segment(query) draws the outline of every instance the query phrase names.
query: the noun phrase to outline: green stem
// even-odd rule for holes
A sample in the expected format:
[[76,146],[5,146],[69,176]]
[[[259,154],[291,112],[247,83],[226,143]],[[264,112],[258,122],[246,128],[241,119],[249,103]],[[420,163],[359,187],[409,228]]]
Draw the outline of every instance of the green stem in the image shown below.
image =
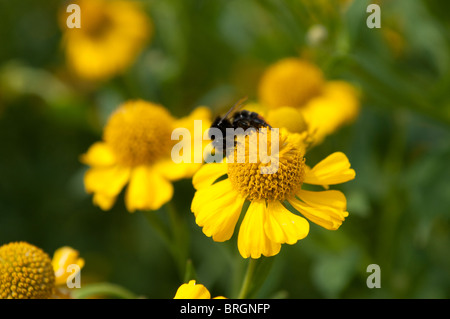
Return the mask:
[[160,237],[169,248],[170,249],[171,244],[171,240],[169,231],[168,229],[157,215],[157,212],[151,211],[144,211],[142,212],[149,223],[158,234]]
[[172,248],[175,260],[176,260],[179,273],[181,280],[185,277],[189,246],[189,236],[185,221],[179,214],[173,202],[166,203],[166,209],[168,212],[171,224],[172,232]]
[[186,223],[183,218],[179,215],[175,206],[172,202],[168,202],[165,206],[165,210],[168,215],[170,222],[170,228],[162,221],[157,214],[159,212],[147,211],[143,212],[144,215],[149,223],[166,245],[170,253],[176,264],[178,273],[181,280],[186,276],[186,265],[188,257],[189,243],[189,235]]
[[[142,212],[149,223],[159,236],[166,246],[172,257],[175,261],[177,266],[177,270],[182,279],[184,274],[184,261],[181,260],[177,243],[176,236],[177,231],[173,230],[174,235],[173,237],[169,229],[157,215],[157,212],[149,211]],[[169,209],[170,218],[173,225],[173,210]]]
[[184,276],[183,282],[186,283],[193,279],[197,279],[196,273],[191,259],[188,259],[186,263],[186,268]]
[[238,294],[238,299],[245,299],[248,295],[250,291],[251,285],[255,271],[257,262],[257,259],[254,259],[250,258],[248,266],[247,271],[244,278],[239,295]]
[[72,297],[76,299],[87,299],[93,297],[103,296],[111,298],[128,299],[137,299],[138,297],[133,293],[121,286],[115,284],[104,282],[106,283],[99,283],[91,284],[79,289],[73,290]]

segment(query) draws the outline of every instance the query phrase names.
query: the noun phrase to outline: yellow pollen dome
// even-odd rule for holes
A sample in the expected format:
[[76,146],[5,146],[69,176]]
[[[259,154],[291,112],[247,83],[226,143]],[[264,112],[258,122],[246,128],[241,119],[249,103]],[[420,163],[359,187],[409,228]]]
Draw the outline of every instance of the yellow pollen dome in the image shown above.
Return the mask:
[[48,299],[52,295],[55,284],[55,277],[50,257],[43,251],[39,248],[24,242],[17,242],[4,245],[0,248],[0,299]]
[[171,137],[173,127],[174,119],[166,109],[162,106],[141,100],[127,102],[112,114],[104,130],[104,140],[110,147],[117,159],[118,163],[127,166],[135,166],[153,163],[161,157],[168,154],[173,144]]
[[[263,199],[271,201],[276,200],[282,201],[293,196],[297,190],[299,190],[303,182],[305,173],[305,166],[304,151],[300,146],[289,142],[280,130],[279,149],[278,157],[276,154],[271,154],[271,143],[270,134],[267,134],[267,152],[271,159],[271,161],[262,162],[257,154],[256,156],[257,160],[252,163],[251,158],[251,136],[246,137],[245,161],[239,164],[236,149],[234,163],[227,163],[227,173],[230,181],[235,189],[244,197],[249,201]],[[264,174],[264,170],[270,167],[275,168],[274,172]],[[264,134],[260,133],[259,138],[263,137]],[[258,144],[258,155],[259,153],[259,142]]]
[[95,1],[89,5],[83,8],[85,13],[89,18],[83,20],[83,27],[85,34],[93,39],[100,39],[108,34],[112,26],[113,22],[109,12],[101,7],[104,5],[100,2],[96,3]]
[[285,106],[287,107],[282,107],[270,110],[266,118],[269,123],[270,123],[272,127],[281,128],[281,127],[286,128],[289,132],[294,133],[302,133],[308,130],[308,126],[301,112],[295,108]]
[[284,106],[299,107],[303,106],[308,100],[320,94],[325,81],[322,72],[317,66],[299,58],[287,58],[279,61],[267,68],[260,81],[258,90],[260,101],[265,105],[269,107],[282,107]]

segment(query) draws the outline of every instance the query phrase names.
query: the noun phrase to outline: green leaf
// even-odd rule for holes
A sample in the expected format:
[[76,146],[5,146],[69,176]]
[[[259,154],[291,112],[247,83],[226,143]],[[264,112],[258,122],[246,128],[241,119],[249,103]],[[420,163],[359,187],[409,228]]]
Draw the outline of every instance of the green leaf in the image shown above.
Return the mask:
[[115,284],[105,282],[101,283],[90,284],[78,289],[74,290],[72,293],[72,297],[76,299],[85,299],[97,297],[104,297],[114,299],[136,299],[139,297],[133,293],[125,288]]

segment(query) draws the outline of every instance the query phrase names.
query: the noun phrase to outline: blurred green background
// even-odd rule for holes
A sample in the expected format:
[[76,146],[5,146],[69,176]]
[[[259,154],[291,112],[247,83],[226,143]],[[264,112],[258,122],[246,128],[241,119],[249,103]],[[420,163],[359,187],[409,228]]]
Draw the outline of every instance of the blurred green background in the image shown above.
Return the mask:
[[[67,78],[57,13],[71,2],[23,0],[19,1],[0,0],[0,244],[16,241],[26,241],[40,247],[51,255],[57,248],[67,245],[79,250],[86,263],[82,273],[83,283],[107,281],[121,285],[138,294],[151,298],[172,298],[182,282],[175,263],[163,242],[141,212],[130,214],[125,210],[122,194],[111,211],[105,212],[92,205],[92,196],[85,193],[82,179],[86,169],[78,157],[101,138],[102,128],[110,112],[126,99],[140,98],[163,104],[178,116],[184,116],[198,105],[208,105],[217,113],[245,94],[255,100],[258,80],[265,67],[281,58],[306,54],[323,69],[328,79],[346,79],[362,91],[362,110],[356,122],[331,135],[308,156],[312,164],[334,151],[345,152],[357,174],[355,180],[339,187],[347,195],[349,216],[338,231],[329,231],[312,224],[309,236],[293,246],[285,245],[275,258],[267,280],[256,297],[317,298],[450,298],[450,25],[448,1],[393,0],[377,1],[381,8],[381,29],[368,29],[366,7],[371,1],[287,1],[189,0],[141,1],[154,24],[154,37],[127,72],[99,85],[86,87]],[[189,252],[198,278],[213,294],[229,296],[239,285],[246,263],[238,254],[235,236],[227,243],[216,243],[202,234],[189,208],[194,191],[189,179],[175,183],[174,204],[189,226]],[[368,264],[378,264],[381,268],[381,289],[369,289],[366,285]],[[317,24],[327,28],[327,37],[318,43],[311,41],[309,30]],[[154,214],[169,223],[164,208]]]

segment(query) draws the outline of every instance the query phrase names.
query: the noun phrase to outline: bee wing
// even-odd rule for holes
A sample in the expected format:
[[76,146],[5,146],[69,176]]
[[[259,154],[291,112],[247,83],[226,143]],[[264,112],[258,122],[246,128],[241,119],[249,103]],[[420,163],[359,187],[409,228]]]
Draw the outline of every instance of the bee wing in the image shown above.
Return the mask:
[[219,123],[223,120],[230,117],[230,115],[234,112],[239,110],[243,107],[244,103],[248,98],[247,95],[236,102],[227,112],[222,118],[220,122]]

